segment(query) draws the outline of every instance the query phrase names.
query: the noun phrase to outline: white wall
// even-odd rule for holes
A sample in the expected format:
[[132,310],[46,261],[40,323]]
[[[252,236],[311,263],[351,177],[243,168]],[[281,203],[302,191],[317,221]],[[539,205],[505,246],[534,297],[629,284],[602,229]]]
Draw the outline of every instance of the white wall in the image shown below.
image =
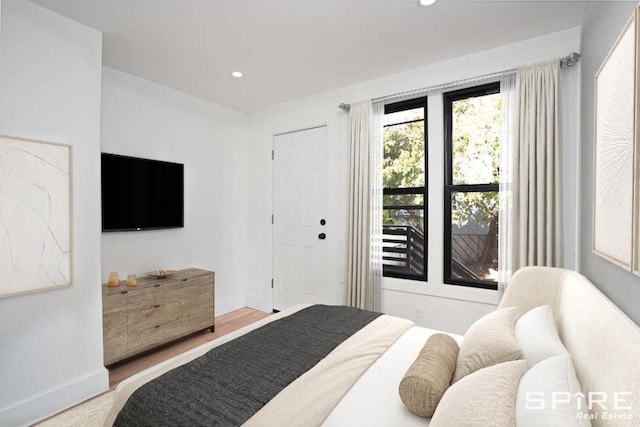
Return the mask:
[[582,197],[581,204],[581,240],[580,244],[581,262],[581,273],[588,277],[600,290],[637,323],[640,323],[640,278],[592,253],[592,212],[593,176],[594,106],[595,73],[601,64],[637,5],[637,2],[610,2],[603,6],[592,6],[589,17],[584,26],[582,43],[584,47],[583,53],[581,102],[582,108],[581,162],[582,168],[580,193]]
[[101,150],[105,152],[181,163],[185,164],[185,227],[181,229],[129,232],[116,232],[102,233],[102,263],[101,278],[105,283],[110,271],[119,271],[121,279],[129,273],[140,275],[159,268],[177,269],[195,267],[212,270],[216,272],[216,316],[245,305],[246,284],[253,280],[250,258],[246,257],[245,250],[254,243],[248,227],[254,194],[247,192],[250,170],[246,160],[250,145],[245,131],[247,120],[246,115],[128,74],[105,67],[103,71],[102,104],[102,133]]
[[95,31],[24,0],[3,0],[2,5],[2,38],[0,45],[0,134],[62,143],[72,145],[73,167],[73,272],[72,287],[0,299],[0,426],[22,426],[108,389],[108,375],[102,364],[102,330],[100,272],[100,181],[99,166],[101,55],[101,34]]
[[[251,257],[260,261],[257,266],[261,280],[250,284],[247,303],[264,310],[271,310],[271,223],[272,167],[270,157],[273,135],[282,132],[324,124],[328,125],[328,188],[333,189],[329,200],[327,237],[329,260],[329,291],[331,303],[344,303],[344,261],[348,143],[347,128],[348,115],[337,108],[339,102],[353,102],[455,81],[510,69],[543,60],[564,56],[571,52],[580,50],[580,27],[564,31],[378,79],[331,92],[275,106],[252,115],[252,138],[255,147],[250,160],[254,173],[250,192],[257,195],[254,234],[259,244]],[[385,312],[410,318],[420,324],[456,332],[463,332],[479,316],[494,309],[499,297],[496,291],[442,285],[442,229],[443,141],[441,121],[429,123],[429,191],[431,203],[429,213],[429,264],[428,283],[391,279],[383,280],[382,308]],[[568,99],[564,106],[564,117],[572,123],[577,123],[577,105],[575,99]],[[579,68],[566,70],[566,81],[575,97],[579,72]],[[429,98],[429,114],[436,114],[442,107],[441,94],[433,93]],[[565,155],[565,163],[575,163],[575,135],[567,141],[571,148]],[[575,206],[568,205],[568,227],[575,225]],[[575,167],[568,172],[567,183],[575,188]],[[457,316],[439,317],[443,310]],[[575,253],[574,247],[569,247],[567,253]]]

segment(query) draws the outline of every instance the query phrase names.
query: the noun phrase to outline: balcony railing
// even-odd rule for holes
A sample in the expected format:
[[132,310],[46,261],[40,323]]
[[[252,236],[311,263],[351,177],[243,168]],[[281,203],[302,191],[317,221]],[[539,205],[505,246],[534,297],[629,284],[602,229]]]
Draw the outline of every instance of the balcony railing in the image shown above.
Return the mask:
[[412,226],[388,225],[383,225],[383,267],[384,275],[389,277],[418,278],[425,279],[425,261],[424,257],[425,251],[425,245],[424,234]]
[[[384,275],[390,277],[425,279],[425,262],[424,258],[425,248],[425,243],[424,234],[412,226],[386,225],[383,228],[383,267]],[[451,258],[452,268],[457,277],[461,277],[468,280],[480,281],[484,280],[466,266],[465,263],[459,260],[460,254]]]

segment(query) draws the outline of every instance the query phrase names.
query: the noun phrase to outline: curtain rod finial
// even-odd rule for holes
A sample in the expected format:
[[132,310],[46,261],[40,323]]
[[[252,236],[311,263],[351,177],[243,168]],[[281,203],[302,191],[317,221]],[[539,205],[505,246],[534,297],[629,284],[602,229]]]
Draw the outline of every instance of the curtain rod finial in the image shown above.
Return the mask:
[[579,62],[582,55],[576,52],[572,52],[567,56],[563,58],[562,58],[560,62],[561,66],[572,66]]
[[349,112],[351,107],[350,104],[340,103],[338,107],[346,112]]

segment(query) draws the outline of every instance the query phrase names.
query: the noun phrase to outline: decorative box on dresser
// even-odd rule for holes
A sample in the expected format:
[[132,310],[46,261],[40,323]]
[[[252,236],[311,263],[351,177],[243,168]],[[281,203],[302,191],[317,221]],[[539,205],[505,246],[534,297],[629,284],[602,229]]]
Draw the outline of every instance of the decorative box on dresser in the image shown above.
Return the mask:
[[110,287],[105,283],[102,288],[103,302],[103,320],[104,364],[109,365],[195,332],[209,328],[213,333],[214,327],[214,272],[196,269],[179,270],[163,279],[149,277],[139,278],[136,286],[128,287],[124,281],[117,287]]

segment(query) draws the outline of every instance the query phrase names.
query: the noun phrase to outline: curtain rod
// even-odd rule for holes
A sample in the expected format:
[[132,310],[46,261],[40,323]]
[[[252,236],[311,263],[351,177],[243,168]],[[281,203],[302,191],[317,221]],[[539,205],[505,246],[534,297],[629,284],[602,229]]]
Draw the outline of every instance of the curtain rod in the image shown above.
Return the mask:
[[[372,99],[373,102],[410,95],[416,93],[423,93],[431,91],[449,88],[476,81],[501,77],[516,72],[516,68],[512,69],[461,80],[433,86],[389,95],[375,98]],[[572,53],[559,59],[560,66],[572,66],[580,62],[581,54],[573,51]],[[346,112],[350,111],[351,104],[340,103],[338,107]]]

